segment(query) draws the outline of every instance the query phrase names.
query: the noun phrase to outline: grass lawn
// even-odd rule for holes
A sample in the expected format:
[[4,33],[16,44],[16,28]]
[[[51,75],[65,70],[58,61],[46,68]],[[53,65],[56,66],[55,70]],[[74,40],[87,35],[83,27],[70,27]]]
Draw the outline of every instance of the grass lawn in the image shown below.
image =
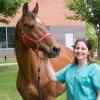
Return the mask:
[[[12,66],[1,66],[0,69],[0,100],[22,100],[22,99],[19,94],[16,88],[16,77],[18,69],[18,65],[14,65]],[[66,93],[64,93],[64,94],[54,100],[66,100]],[[11,58],[9,60],[8,58],[6,62],[16,62],[16,59],[14,58],[15,59]],[[4,59],[0,59],[0,63],[4,63],[5,62]],[[100,60],[98,60],[97,63],[100,64]]]
[[[0,67],[0,100],[22,100],[16,88],[16,77],[18,69],[18,66],[16,65],[12,65],[14,66],[6,66]],[[66,96],[64,93],[63,95],[55,99],[58,100],[66,100]]]
[[16,86],[16,80],[17,66],[2,66],[4,67],[0,67],[0,100],[22,100],[17,91]]
[[0,58],[0,63],[5,63],[16,62],[16,58],[14,57],[12,58],[6,58],[6,60],[5,62],[5,58]]
[[100,60],[97,60],[96,64],[97,62],[100,66]]

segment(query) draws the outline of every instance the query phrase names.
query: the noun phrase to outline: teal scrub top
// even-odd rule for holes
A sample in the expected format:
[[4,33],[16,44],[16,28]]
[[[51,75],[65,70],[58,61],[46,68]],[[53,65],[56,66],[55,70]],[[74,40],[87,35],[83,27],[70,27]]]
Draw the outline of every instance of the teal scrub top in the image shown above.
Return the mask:
[[56,72],[56,77],[59,82],[64,83],[66,84],[67,92],[67,100],[96,100],[97,95],[97,91],[96,90],[100,89],[100,66],[98,64],[94,63],[90,64],[87,64],[83,66],[79,69],[77,65],[71,64],[68,65],[62,69],[60,71]]

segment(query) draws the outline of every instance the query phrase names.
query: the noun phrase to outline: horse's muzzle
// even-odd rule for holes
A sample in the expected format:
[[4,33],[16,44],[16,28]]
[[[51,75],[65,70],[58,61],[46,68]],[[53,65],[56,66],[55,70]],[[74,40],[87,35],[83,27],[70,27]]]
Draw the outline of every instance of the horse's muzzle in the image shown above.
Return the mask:
[[60,51],[60,48],[54,47],[53,46],[49,53],[47,53],[47,57],[49,58],[53,58],[59,55]]

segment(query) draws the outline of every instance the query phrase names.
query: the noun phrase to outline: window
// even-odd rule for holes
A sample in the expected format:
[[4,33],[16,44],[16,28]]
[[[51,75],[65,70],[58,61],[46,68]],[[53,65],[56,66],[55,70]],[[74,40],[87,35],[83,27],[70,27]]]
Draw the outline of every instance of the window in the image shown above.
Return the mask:
[[4,27],[0,27],[0,48],[6,48],[6,28]]
[[14,37],[15,33],[15,27],[0,27],[0,49],[5,48],[14,48],[14,39],[15,35]]
[[66,47],[68,47],[72,49],[74,48],[72,47],[74,43],[72,42],[74,42],[73,39],[74,41],[73,33],[66,33],[65,36],[65,41]]
[[15,36],[15,27],[9,27],[7,28],[7,32],[8,44],[8,48],[13,48],[14,46],[14,42],[15,38],[14,34]]

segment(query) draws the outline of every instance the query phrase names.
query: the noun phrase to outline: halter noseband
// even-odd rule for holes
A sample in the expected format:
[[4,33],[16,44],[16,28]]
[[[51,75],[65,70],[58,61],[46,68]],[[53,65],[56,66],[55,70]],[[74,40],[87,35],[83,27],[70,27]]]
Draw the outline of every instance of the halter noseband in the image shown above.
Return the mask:
[[27,40],[28,40],[34,43],[38,43],[42,41],[42,40],[46,38],[51,34],[47,33],[43,35],[43,36],[38,39],[34,39],[27,35],[28,34],[22,33],[22,37],[24,44],[26,39]]

